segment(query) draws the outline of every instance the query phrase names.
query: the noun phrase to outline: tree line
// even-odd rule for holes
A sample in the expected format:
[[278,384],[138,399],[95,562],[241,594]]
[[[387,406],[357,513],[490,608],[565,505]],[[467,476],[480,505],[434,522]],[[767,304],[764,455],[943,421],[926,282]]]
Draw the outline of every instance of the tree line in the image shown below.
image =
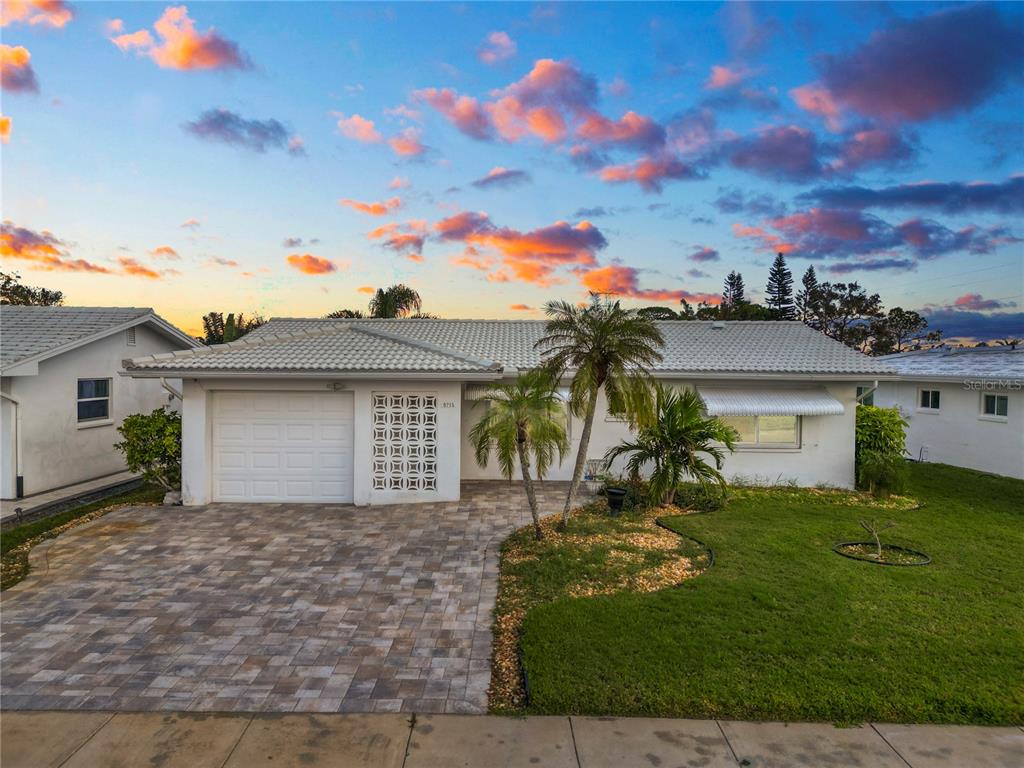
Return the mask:
[[942,332],[938,329],[929,330],[927,320],[918,312],[895,307],[886,311],[878,293],[870,294],[856,282],[819,282],[814,265],[808,267],[797,290],[783,254],[778,253],[769,271],[763,305],[748,300],[743,275],[734,269],[725,280],[720,304],[702,302],[695,307],[683,299],[679,311],[666,307],[646,307],[638,312],[653,320],[784,320],[799,321],[848,346],[868,354],[879,355],[934,346],[942,341]]

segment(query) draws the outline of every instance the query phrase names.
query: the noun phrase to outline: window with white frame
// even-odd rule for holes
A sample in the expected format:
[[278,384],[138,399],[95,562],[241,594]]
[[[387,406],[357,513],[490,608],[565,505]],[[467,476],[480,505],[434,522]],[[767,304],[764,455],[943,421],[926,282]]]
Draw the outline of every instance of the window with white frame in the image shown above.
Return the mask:
[[800,444],[800,417],[793,415],[760,415],[758,416],[723,416],[719,417],[722,422],[736,430],[739,435],[736,446],[743,447],[772,448],[798,448]]
[[437,398],[435,394],[390,392],[372,394],[373,441],[372,485],[375,490],[399,490],[432,491],[437,490]]
[[77,383],[77,422],[84,422],[106,420],[110,418],[110,387],[111,381],[108,377],[101,379],[79,379]]
[[932,389],[921,389],[919,392],[918,406],[919,410],[930,411],[936,411],[940,410],[940,391]]
[[982,395],[982,415],[995,418],[1006,418],[1008,415],[1008,395],[990,394],[986,393]]

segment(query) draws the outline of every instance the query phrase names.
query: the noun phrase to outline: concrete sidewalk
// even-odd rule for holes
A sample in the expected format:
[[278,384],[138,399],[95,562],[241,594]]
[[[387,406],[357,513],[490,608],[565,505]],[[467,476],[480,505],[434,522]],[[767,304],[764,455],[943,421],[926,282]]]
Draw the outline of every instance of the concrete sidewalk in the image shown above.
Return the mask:
[[1024,729],[1016,727],[866,725],[842,730],[827,724],[737,722],[733,721],[564,717],[501,718],[489,716],[369,714],[307,714],[227,715],[162,713],[42,712],[3,712],[0,716],[0,764],[5,768],[129,768],[152,765],[164,768],[248,768],[253,765],[280,768],[500,768],[609,768],[698,766],[704,768],[817,766],[873,768],[1021,768],[1024,764]]

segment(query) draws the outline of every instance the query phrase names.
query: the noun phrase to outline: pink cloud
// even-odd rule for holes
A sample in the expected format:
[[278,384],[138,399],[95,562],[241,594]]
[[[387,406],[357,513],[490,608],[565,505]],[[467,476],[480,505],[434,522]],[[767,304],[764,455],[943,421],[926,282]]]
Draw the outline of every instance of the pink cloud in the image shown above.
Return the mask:
[[366,119],[356,113],[348,117],[340,114],[337,123],[338,131],[346,137],[364,143],[379,143],[384,139],[376,129],[374,121]]
[[584,121],[577,127],[576,134],[580,139],[599,145],[613,144],[631,147],[645,151],[651,151],[663,145],[666,137],[665,128],[650,118],[629,110],[617,121],[611,120],[596,112],[589,113]]
[[1016,307],[1016,302],[993,299],[985,299],[981,294],[975,293],[968,293],[955,299],[953,307],[960,310],[983,311]]
[[408,128],[389,139],[388,143],[392,150],[398,155],[404,157],[417,157],[423,154],[427,148],[420,140],[420,130],[413,128]]
[[407,177],[395,176],[389,183],[388,188],[394,190],[407,188],[412,185]]
[[451,89],[426,88],[415,92],[414,96],[434,108],[460,131],[466,135],[476,139],[488,139],[493,137],[493,128],[490,118],[477,99],[466,96],[461,96]]
[[715,90],[731,88],[737,86],[743,82],[749,74],[745,69],[739,68],[732,68],[722,65],[713,65],[708,78],[703,85],[706,90]]
[[797,106],[805,111],[823,118],[829,129],[837,132],[841,127],[841,112],[839,106],[834,100],[830,91],[819,83],[813,83],[794,88],[789,92]]
[[[181,70],[214,69],[247,69],[252,66],[246,54],[233,42],[223,37],[212,27],[204,32],[196,32],[194,20],[189,17],[187,6],[167,7],[153,26],[160,43],[145,29],[136,32],[116,35],[110,39],[121,51],[133,51],[140,55],[148,56],[161,68]],[[123,28],[122,20],[116,19],[108,24],[108,30],[119,33]]]
[[634,163],[606,166],[600,169],[599,178],[608,183],[637,183],[645,192],[660,193],[665,182],[669,180],[685,180],[702,178],[701,174],[691,166],[675,157],[664,155],[665,156],[644,157]]
[[492,31],[487,37],[478,52],[478,57],[484,64],[493,65],[505,61],[515,56],[517,52],[517,46],[514,40],[504,31]]
[[159,246],[149,251],[150,255],[156,258],[161,258],[171,260],[179,260],[180,258],[179,254],[173,247],[164,245],[163,246]]
[[404,223],[392,222],[378,227],[367,233],[367,238],[371,240],[381,240],[380,245],[413,261],[419,262],[423,261],[422,250],[425,243],[427,230],[427,222],[420,220],[410,220]]
[[905,19],[897,18],[886,28],[872,35],[868,41],[848,53],[822,56],[819,62],[822,83],[834,101],[867,117],[894,123],[925,120],[970,109],[1017,80],[1024,62],[1024,32],[1016,16],[1005,14],[999,4],[971,3]]

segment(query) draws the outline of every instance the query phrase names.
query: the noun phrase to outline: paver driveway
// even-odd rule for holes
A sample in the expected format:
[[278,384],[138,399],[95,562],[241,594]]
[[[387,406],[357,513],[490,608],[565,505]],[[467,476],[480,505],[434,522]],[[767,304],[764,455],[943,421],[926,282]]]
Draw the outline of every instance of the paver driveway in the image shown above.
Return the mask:
[[[478,712],[485,711],[498,548],[511,529],[529,522],[529,509],[519,486],[481,482],[464,484],[461,502],[377,507],[219,504],[199,509],[140,507],[115,512],[55,539],[29,578],[2,597],[2,706],[6,709],[63,709],[237,711],[363,711]],[[542,509],[553,514],[564,499],[565,485],[550,482],[541,491]]]

